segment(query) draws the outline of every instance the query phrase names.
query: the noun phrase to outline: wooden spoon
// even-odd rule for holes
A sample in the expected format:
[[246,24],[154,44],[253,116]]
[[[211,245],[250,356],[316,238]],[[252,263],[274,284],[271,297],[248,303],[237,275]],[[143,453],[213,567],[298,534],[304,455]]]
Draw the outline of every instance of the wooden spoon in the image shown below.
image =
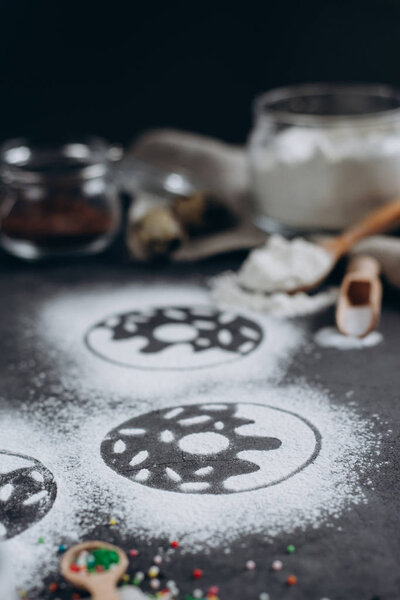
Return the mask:
[[[66,579],[75,586],[86,590],[91,594],[92,600],[119,600],[119,596],[116,590],[116,586],[119,580],[126,571],[128,567],[128,559],[124,551],[118,547],[101,541],[89,541],[71,547],[63,556],[61,563],[61,572],[65,579]],[[99,548],[105,548],[116,552],[119,557],[119,561],[112,569],[98,573],[76,572],[70,569],[76,558],[82,551],[90,551]]]
[[331,238],[318,244],[325,249],[331,254],[332,260],[329,266],[324,273],[320,274],[316,280],[300,288],[289,290],[288,293],[293,294],[299,292],[307,292],[317,287],[323,282],[333,269],[339,259],[343,256],[357,243],[362,239],[369,236],[387,231],[400,223],[400,200],[395,201],[387,204],[371,213],[340,235]]
[[339,330],[343,335],[362,338],[375,329],[378,323],[381,311],[382,291],[382,285],[379,278],[380,266],[377,260],[369,256],[359,255],[351,259],[340,289],[339,297],[336,312],[336,323]]

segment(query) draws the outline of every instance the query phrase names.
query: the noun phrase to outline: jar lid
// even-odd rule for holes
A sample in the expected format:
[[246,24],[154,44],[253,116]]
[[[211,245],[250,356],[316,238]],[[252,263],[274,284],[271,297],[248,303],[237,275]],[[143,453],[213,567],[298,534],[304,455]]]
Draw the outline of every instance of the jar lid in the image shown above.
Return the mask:
[[278,123],[308,127],[319,126],[353,126],[385,123],[400,119],[400,90],[383,85],[357,84],[316,83],[291,86],[274,89],[259,96],[255,99],[253,107],[256,118],[268,118]]
[[59,145],[53,144],[34,144],[25,139],[16,139],[5,142],[0,149],[0,168],[2,177],[8,182],[17,182],[23,184],[33,184],[45,181],[86,180],[104,176],[108,171],[110,163],[119,160],[122,156],[122,149],[118,146],[110,144],[100,138],[90,138],[83,140],[72,140]]

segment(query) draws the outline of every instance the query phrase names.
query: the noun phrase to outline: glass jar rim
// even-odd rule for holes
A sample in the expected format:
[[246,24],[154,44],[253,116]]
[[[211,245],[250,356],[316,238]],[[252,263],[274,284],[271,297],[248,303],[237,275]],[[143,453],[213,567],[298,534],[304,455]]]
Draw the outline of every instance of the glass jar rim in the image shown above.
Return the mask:
[[[8,181],[18,182],[22,184],[35,184],[53,181],[80,181],[105,176],[109,169],[109,164],[122,158],[122,147],[111,144],[99,137],[90,137],[86,138],[75,138],[58,144],[54,143],[34,143],[25,138],[17,138],[6,141],[0,146],[0,175]],[[52,169],[50,167],[56,159],[58,168]]]
[[[353,126],[380,123],[400,119],[400,90],[387,85],[379,84],[369,84],[357,83],[353,84],[341,83],[309,83],[272,89],[256,97],[253,104],[255,118],[268,117],[283,124],[306,127],[324,127]],[[302,97],[304,98],[316,96],[325,97],[336,96],[349,97],[353,95],[391,100],[398,105],[387,109],[363,112],[358,114],[328,114],[311,114],[304,112],[293,112],[274,107],[276,104]]]

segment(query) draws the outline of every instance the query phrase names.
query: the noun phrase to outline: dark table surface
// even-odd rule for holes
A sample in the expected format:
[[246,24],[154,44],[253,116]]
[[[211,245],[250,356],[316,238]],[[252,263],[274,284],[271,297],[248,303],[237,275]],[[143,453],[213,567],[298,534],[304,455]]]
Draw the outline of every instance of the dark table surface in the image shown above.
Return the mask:
[[[378,436],[383,440],[378,465],[372,458],[367,476],[373,483],[365,488],[366,502],[343,511],[333,522],[323,522],[316,528],[300,528],[282,533],[267,541],[259,528],[229,543],[229,555],[220,547],[208,553],[179,551],[162,568],[162,577],[175,580],[184,594],[190,594],[195,587],[205,590],[212,584],[218,585],[221,599],[257,599],[262,591],[269,592],[271,599],[344,600],[396,600],[400,599],[399,425],[400,416],[399,383],[400,316],[398,295],[387,289],[381,327],[385,342],[375,347],[357,351],[345,351],[313,347],[312,334],[322,326],[332,323],[333,309],[300,320],[312,350],[308,352],[296,351],[287,363],[278,385],[284,386],[306,380],[308,385],[324,389],[335,406],[347,402],[345,392],[352,391],[352,406],[362,419],[368,420],[379,414]],[[24,410],[34,421],[44,397],[45,386],[55,382],[59,364],[54,364],[52,353],[44,347],[38,352],[38,341],[27,334],[39,307],[63,293],[79,298],[83,289],[100,289],[105,284],[114,288],[131,283],[185,286],[188,282],[202,284],[208,276],[238,265],[243,256],[219,258],[197,265],[167,265],[150,268],[130,266],[117,249],[102,257],[45,264],[25,265],[3,256],[0,271],[0,363],[2,376],[0,382],[0,412],[8,421]],[[56,571],[45,576],[42,588],[27,598],[71,598],[72,588],[62,583]],[[87,536],[114,542],[129,550],[133,542],[122,528],[99,524],[94,517],[93,531]],[[151,544],[135,535],[134,545],[141,550],[133,570],[148,568],[157,547],[168,545],[168,540],[155,538]],[[272,573],[270,567],[274,559],[283,560],[285,569],[279,574]],[[195,566],[201,566],[205,575],[199,583],[193,581],[191,574]],[[196,374],[195,385],[207,388],[208,370],[203,368],[203,380]],[[38,373],[50,374],[39,390],[33,382]],[[292,588],[284,583],[289,573],[297,574],[298,584]],[[245,570],[244,565],[249,558],[257,561],[257,568],[251,572]],[[284,550],[289,543],[295,543],[296,552],[289,556]],[[48,591],[49,582],[61,583],[55,593]],[[67,357],[63,369],[69,370],[71,362]],[[66,397],[72,411],[75,402]],[[54,414],[54,427],[61,427]],[[19,453],[24,454],[24,439]],[[163,374],[158,376],[161,387]],[[0,449],[7,450],[0,441]],[[33,352],[35,361],[29,360]],[[176,404],[172,396],[170,405]]]

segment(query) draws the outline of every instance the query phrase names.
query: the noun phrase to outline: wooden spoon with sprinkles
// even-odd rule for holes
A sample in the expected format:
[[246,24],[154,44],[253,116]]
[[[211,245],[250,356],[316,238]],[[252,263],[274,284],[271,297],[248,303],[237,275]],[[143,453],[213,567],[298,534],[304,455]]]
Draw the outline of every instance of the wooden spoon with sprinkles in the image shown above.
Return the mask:
[[119,600],[119,596],[116,589],[116,585],[128,568],[128,559],[124,551],[118,547],[101,541],[89,541],[71,547],[63,556],[61,563],[61,572],[65,579],[66,579],[75,586],[86,590],[91,594],[92,600]]

